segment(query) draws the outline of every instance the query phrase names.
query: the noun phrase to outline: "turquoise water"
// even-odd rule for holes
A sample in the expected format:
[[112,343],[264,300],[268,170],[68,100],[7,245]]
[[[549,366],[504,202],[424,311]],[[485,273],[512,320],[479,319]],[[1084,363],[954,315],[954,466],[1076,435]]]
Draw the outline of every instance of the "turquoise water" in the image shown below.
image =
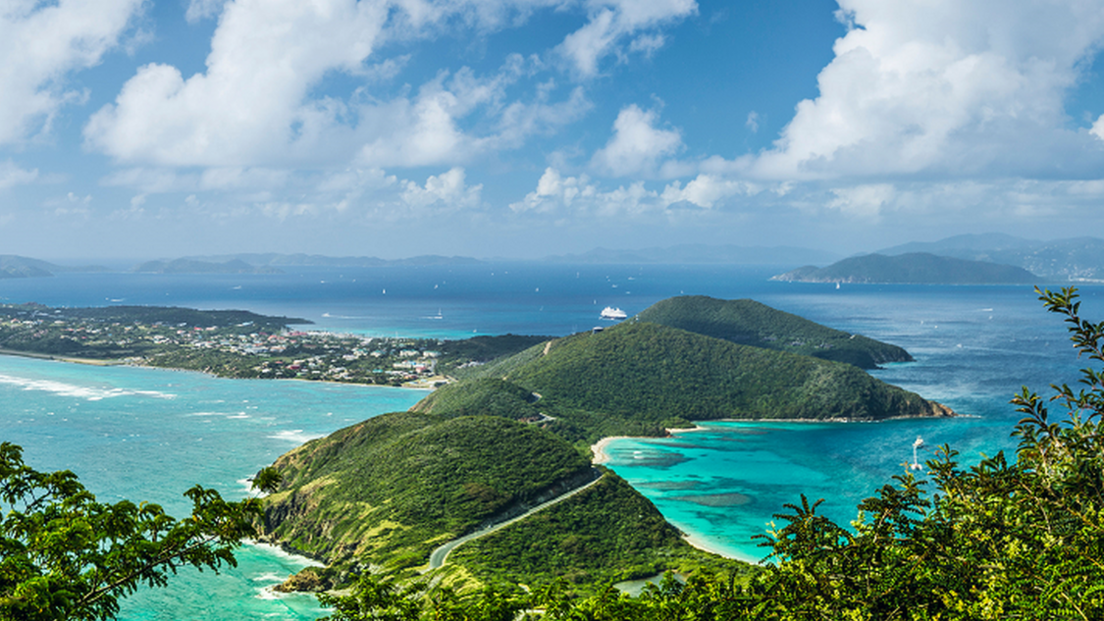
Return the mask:
[[[765,553],[750,539],[801,493],[827,500],[823,511],[844,524],[855,517],[855,504],[902,470],[917,434],[931,446],[949,442],[967,460],[1014,446],[1007,436],[1018,417],[1006,403],[1022,384],[1042,389],[1052,382],[1075,382],[1079,366],[1059,317],[1046,314],[1029,287],[834,286],[767,282],[771,269],[704,266],[484,266],[313,271],[261,276],[173,276],[110,274],[0,281],[0,300],[58,305],[167,304],[205,308],[237,308],[309,318],[325,329],[366,333],[445,337],[513,332],[559,335],[596,326],[600,309],[611,304],[634,314],[659,299],[684,293],[730,298],[750,297],[828,325],[905,346],[918,360],[873,372],[876,376],[945,403],[968,417],[935,421],[892,421],[878,424],[710,423],[704,430],[666,439],[616,441],[610,466],[650,497],[670,520],[709,545],[733,555],[758,561]],[[408,408],[425,393],[400,389],[293,382],[222,380],[192,373],[121,367],[95,367],[0,356],[0,438],[23,445],[28,462],[41,469],[71,468],[102,501],[126,498],[157,501],[178,516],[188,509],[180,494],[196,482],[236,498],[246,493],[245,478],[302,442],[380,413]],[[217,576],[184,571],[167,589],[141,591],[125,601],[122,620],[214,619],[315,619],[320,613],[310,596],[271,597],[264,589],[302,567],[305,560],[249,546],[239,553],[240,567]],[[1092,319],[1104,319],[1104,287],[1085,287],[1083,311]]]
[[[802,492],[812,501],[825,499],[820,511],[845,526],[857,517],[856,504],[906,469],[916,437],[923,437],[926,447],[919,454],[921,460],[932,457],[934,448],[946,444],[960,453],[959,460],[967,464],[1016,447],[1009,434],[1020,417],[1008,402],[1025,384],[1046,396],[1052,383],[1076,383],[1079,368],[1088,361],[1077,359],[1060,316],[1046,313],[1030,288],[1000,287],[846,287],[838,292],[828,286],[798,285],[774,303],[831,326],[868,335],[903,346],[918,360],[912,363],[890,364],[873,375],[951,406],[962,418],[935,420],[901,420],[878,423],[707,423],[700,431],[677,434],[674,438],[617,440],[609,444],[610,466],[655,502],[669,520],[711,548],[745,560],[760,561],[769,553],[753,537],[766,533],[785,503],[799,504]],[[1085,289],[1083,310],[1089,317],[1102,318],[1100,287]]]
[[[248,492],[247,478],[298,444],[380,413],[405,409],[424,396],[423,391],[285,381],[223,380],[195,373],[123,367],[100,367],[0,356],[0,427],[3,439],[23,446],[25,461],[41,470],[72,469],[100,501],[112,502],[125,498],[158,502],[176,517],[187,513],[190,505],[181,493],[196,483],[219,490],[228,497],[241,498]],[[278,583],[304,566],[306,561],[269,548],[246,546],[238,555],[240,566],[217,575],[185,570],[164,589],[140,591],[125,601],[120,618],[151,620],[196,619],[222,620],[260,618],[283,620],[315,619],[320,613],[312,595],[274,596],[262,588]]]

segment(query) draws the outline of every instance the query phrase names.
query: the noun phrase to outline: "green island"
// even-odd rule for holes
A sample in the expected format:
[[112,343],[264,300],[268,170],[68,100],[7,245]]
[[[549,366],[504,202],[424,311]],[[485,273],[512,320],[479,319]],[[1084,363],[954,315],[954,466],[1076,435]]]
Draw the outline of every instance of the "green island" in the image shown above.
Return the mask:
[[1030,284],[1038,280],[1037,276],[1020,267],[990,262],[948,257],[921,252],[888,256],[877,253],[844,259],[826,267],[806,266],[772,277],[772,280],[823,283],[898,284]]
[[[893,417],[954,415],[948,408],[877,380],[855,365],[746,344],[644,320],[650,311],[607,329],[548,340],[519,352],[459,370],[462,379],[437,389],[408,411],[383,415],[302,445],[273,464],[283,483],[265,502],[264,539],[327,562],[327,569],[307,569],[284,587],[318,589],[339,586],[364,567],[411,578],[428,571],[439,582],[467,592],[487,585],[539,589],[564,581],[575,593],[593,595],[611,583],[654,576],[668,570],[688,574],[711,570],[745,576],[753,567],[691,547],[642,495],[613,473],[591,463],[591,444],[611,435],[664,436],[671,427],[693,427],[693,421],[724,419],[879,420]],[[826,328],[746,300],[734,306],[752,309],[760,329],[770,328],[764,317],[773,314],[780,320],[770,333],[785,343],[840,337]],[[656,304],[656,314],[671,323],[694,324],[700,303],[713,310],[730,304],[706,298],[685,298]],[[740,313],[715,312],[701,328],[728,335],[747,330]],[[460,537],[471,538],[454,549],[434,552]],[[853,346],[891,347],[869,339]]]

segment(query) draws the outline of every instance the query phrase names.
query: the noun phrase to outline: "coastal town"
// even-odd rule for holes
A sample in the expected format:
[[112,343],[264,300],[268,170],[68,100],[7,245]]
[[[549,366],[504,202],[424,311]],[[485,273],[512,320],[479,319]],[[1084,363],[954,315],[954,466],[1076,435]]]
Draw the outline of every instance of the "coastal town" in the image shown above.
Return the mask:
[[194,370],[232,378],[294,379],[431,388],[451,381],[442,371],[478,365],[498,353],[498,343],[509,341],[511,349],[542,341],[544,337],[478,337],[457,342],[438,339],[371,336],[289,328],[308,323],[300,319],[264,316],[244,311],[196,311],[191,309],[140,307],[111,307],[104,309],[57,309],[36,304],[0,305],[0,352],[99,364],[118,364]]

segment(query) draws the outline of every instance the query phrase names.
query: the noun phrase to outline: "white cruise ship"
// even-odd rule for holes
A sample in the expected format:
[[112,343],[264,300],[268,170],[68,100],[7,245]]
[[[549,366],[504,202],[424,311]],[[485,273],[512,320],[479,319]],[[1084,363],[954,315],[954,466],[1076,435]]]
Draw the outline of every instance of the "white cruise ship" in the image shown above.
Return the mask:
[[622,320],[627,318],[627,313],[619,308],[611,307],[606,307],[601,312],[600,316],[602,319],[617,320]]

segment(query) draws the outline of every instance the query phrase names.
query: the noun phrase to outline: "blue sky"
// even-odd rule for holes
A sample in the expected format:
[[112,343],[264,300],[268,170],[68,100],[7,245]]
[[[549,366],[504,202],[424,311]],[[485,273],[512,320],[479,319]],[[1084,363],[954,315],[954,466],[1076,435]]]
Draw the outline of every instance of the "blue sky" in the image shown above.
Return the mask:
[[794,0],[786,3],[691,0],[102,0],[5,0],[0,12],[0,252],[47,258],[146,258],[234,252],[298,252],[395,258],[427,253],[521,257],[686,243],[803,246],[849,254],[909,241],[993,231],[1040,239],[1104,234],[1104,59],[1104,9],[1097,0]]

